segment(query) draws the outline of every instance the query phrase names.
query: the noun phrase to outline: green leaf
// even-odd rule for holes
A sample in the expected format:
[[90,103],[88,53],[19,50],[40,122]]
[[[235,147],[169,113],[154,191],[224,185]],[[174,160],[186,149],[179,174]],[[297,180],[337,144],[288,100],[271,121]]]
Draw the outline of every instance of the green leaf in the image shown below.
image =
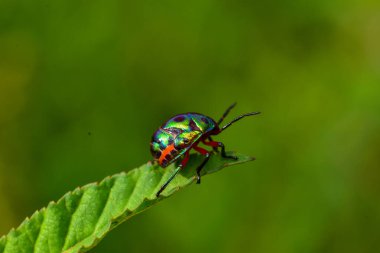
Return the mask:
[[[27,253],[31,252],[40,253],[67,252],[65,253],[84,252],[95,246],[107,233],[121,223],[158,202],[170,196],[181,188],[189,185],[196,180],[195,173],[197,165],[201,163],[203,157],[199,155],[192,155],[186,168],[177,175],[158,199],[154,196],[160,187],[170,176],[175,168],[175,164],[163,169],[149,162],[127,173],[123,172],[106,178],[99,183],[91,183],[66,194],[56,202],[50,202],[47,207],[35,212],[30,218],[26,218],[22,224],[16,229],[12,229],[7,235],[0,238],[0,253]],[[223,158],[219,155],[213,155],[202,171],[202,175],[213,173],[225,167],[253,160],[252,157],[233,153],[238,157],[237,161]]]

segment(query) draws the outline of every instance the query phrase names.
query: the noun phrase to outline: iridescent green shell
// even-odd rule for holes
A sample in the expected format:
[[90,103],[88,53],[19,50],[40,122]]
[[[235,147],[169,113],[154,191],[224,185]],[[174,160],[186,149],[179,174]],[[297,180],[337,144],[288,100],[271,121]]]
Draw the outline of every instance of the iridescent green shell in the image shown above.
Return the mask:
[[192,145],[199,141],[202,136],[206,136],[213,131],[219,129],[217,123],[209,117],[198,113],[188,113],[184,114],[180,114],[173,117],[167,121],[153,134],[151,143],[150,144],[150,150],[155,160],[163,167],[165,167],[179,158],[192,147]]

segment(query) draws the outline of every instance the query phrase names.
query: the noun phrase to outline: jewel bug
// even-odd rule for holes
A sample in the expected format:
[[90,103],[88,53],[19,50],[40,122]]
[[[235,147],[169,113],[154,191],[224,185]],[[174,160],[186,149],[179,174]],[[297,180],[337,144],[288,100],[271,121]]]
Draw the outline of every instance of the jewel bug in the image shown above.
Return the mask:
[[236,104],[236,103],[229,106],[220,119],[216,122],[210,117],[197,113],[189,113],[179,114],[169,119],[160,127],[155,132],[152,137],[150,144],[150,151],[155,160],[160,166],[164,168],[183,157],[182,161],[170,177],[160,188],[155,197],[159,197],[162,192],[174,178],[180,170],[185,167],[189,159],[189,153],[192,149],[206,157],[196,170],[197,176],[197,184],[201,183],[201,177],[200,172],[210,158],[212,152],[198,146],[200,142],[207,146],[212,147],[214,151],[218,151],[219,147],[221,150],[221,156],[225,158],[236,159],[238,157],[226,155],[224,143],[215,141],[210,137],[219,134],[237,121],[247,116],[251,116],[259,114],[261,112],[252,112],[240,115],[222,127],[220,125],[224,119]]

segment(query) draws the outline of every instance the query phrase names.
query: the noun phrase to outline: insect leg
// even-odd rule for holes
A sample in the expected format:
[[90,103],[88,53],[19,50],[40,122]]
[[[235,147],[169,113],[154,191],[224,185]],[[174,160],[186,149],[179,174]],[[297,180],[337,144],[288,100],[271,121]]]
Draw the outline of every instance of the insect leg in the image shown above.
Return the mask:
[[235,156],[231,156],[226,154],[225,149],[225,147],[223,143],[221,142],[212,141],[206,142],[208,141],[203,141],[204,144],[208,146],[215,147],[221,147],[221,156],[225,158],[228,158],[236,160],[239,159]]
[[181,163],[176,169],[174,172],[166,182],[161,186],[159,191],[156,193],[156,197],[158,198],[162,192],[174,178],[178,173],[181,169],[185,167],[189,159],[189,152],[186,152],[184,158],[181,162]]
[[[215,152],[219,152],[218,151],[217,147],[212,147]],[[209,136],[208,139],[211,143],[213,140],[211,137],[212,136]],[[205,141],[202,142],[205,143]]]
[[210,152],[200,147],[196,146],[193,146],[194,150],[195,150],[201,154],[205,156],[205,158],[201,164],[200,164],[196,170],[197,174],[197,184],[200,184],[201,180],[201,176],[200,173],[203,168],[205,165],[209,160],[211,155]]

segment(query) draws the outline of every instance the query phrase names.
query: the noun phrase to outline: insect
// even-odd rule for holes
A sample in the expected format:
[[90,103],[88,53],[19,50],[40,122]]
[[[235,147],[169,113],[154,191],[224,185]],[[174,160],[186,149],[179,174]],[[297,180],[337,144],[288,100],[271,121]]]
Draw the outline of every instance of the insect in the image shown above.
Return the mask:
[[150,150],[155,160],[160,166],[164,168],[183,157],[181,162],[169,179],[161,186],[160,190],[156,193],[156,197],[159,197],[162,192],[174,178],[180,170],[185,167],[189,159],[189,151],[194,150],[205,156],[203,161],[196,170],[197,176],[197,184],[200,184],[201,180],[200,172],[210,158],[212,152],[198,146],[200,142],[211,147],[216,151],[220,148],[222,157],[236,160],[238,157],[226,155],[224,143],[215,141],[214,142],[211,136],[219,134],[237,121],[247,116],[251,116],[259,114],[261,112],[254,112],[243,114],[232,120],[232,121],[221,127],[220,125],[233,107],[237,104],[235,103],[229,106],[220,119],[216,122],[211,118],[202,114],[196,113],[189,113],[179,114],[166,121],[153,135],[150,144]]

